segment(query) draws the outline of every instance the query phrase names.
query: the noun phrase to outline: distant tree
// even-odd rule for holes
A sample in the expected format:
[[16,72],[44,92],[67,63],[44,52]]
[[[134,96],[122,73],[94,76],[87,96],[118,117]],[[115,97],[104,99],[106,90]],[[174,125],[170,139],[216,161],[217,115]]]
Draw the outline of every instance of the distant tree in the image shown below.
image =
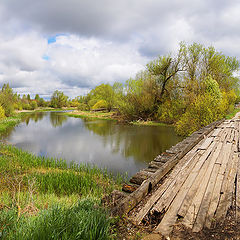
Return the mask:
[[31,100],[30,94],[27,94],[27,99],[29,103]]
[[38,103],[39,106],[41,107],[45,107],[46,105],[46,103],[44,99],[43,98],[39,98]]
[[68,98],[63,92],[56,90],[53,94],[51,98],[51,102],[50,105],[55,108],[61,108],[65,106],[67,106],[67,102]]
[[16,101],[16,97],[13,92],[12,88],[10,88],[9,84],[4,84],[0,93],[0,103],[4,110],[6,116],[10,116],[13,113],[14,109],[14,102]]
[[35,96],[35,100],[38,101],[40,100],[39,94],[36,94]]

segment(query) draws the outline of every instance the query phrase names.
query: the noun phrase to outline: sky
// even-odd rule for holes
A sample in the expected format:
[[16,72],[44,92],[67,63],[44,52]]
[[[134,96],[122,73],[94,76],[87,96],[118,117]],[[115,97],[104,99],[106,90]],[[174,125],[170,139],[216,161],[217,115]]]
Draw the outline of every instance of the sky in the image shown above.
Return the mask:
[[181,41],[188,43],[198,42],[207,46],[211,45],[228,56],[234,56],[240,59],[240,1],[230,0],[125,0],[118,1],[108,0],[0,0],[0,86],[7,82],[17,92],[21,94],[30,94],[33,98],[36,93],[48,100],[56,89],[62,91],[71,98],[85,94],[98,85],[102,83],[112,84],[117,81],[123,83],[138,72],[145,69],[145,64],[160,55],[174,53],[178,48]]

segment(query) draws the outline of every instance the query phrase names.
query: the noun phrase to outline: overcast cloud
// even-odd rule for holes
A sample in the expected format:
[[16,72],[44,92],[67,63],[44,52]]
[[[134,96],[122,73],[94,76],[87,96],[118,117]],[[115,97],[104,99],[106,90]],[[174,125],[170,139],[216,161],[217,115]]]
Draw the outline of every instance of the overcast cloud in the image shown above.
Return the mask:
[[33,96],[37,93],[48,99],[55,89],[63,90],[68,96],[73,97],[86,93],[100,83],[113,83],[117,81],[123,82],[130,77],[134,77],[137,72],[143,69],[148,61],[159,55],[175,51],[180,41],[191,43],[195,41],[207,45],[212,45],[224,53],[239,58],[240,54],[239,44],[240,40],[240,1],[206,0],[123,0],[119,1],[107,0],[2,0],[0,4],[0,84],[9,82],[16,92],[23,94],[29,93]]

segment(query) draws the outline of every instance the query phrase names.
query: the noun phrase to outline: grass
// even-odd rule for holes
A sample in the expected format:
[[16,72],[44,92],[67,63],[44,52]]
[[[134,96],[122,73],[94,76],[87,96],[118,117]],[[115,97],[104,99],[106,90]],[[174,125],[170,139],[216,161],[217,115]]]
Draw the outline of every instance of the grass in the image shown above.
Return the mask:
[[57,205],[51,207],[40,212],[37,217],[33,215],[31,216],[23,215],[19,218],[13,209],[8,211],[4,210],[0,216],[0,226],[3,231],[1,232],[2,238],[25,240],[54,239],[99,239],[106,240],[111,238],[110,231],[111,221],[106,212],[101,208],[96,208],[93,200],[85,199],[80,201],[76,204],[68,208]]
[[0,133],[3,133],[4,132],[9,128],[13,127],[21,122],[21,120],[22,114],[18,114],[16,115],[11,117],[5,118],[0,120]]
[[232,112],[225,116],[226,119],[230,119],[234,117],[239,111],[240,113],[240,108],[235,108]]
[[74,112],[68,112],[63,114],[66,115],[70,117],[80,118],[84,118],[96,120],[117,120],[113,118],[114,112],[100,112],[84,111],[72,111]]
[[145,121],[137,120],[139,121],[134,121],[130,122],[130,124],[142,126],[144,125],[145,126],[172,126],[169,124],[159,122],[151,121]]
[[9,145],[0,144],[0,239],[110,239],[113,237],[112,232],[111,221],[107,212],[102,209],[100,200],[114,189],[120,189],[122,179],[114,179],[106,170],[102,170],[97,167],[83,164],[79,165],[73,163],[69,165],[64,160],[44,157],[39,157]]

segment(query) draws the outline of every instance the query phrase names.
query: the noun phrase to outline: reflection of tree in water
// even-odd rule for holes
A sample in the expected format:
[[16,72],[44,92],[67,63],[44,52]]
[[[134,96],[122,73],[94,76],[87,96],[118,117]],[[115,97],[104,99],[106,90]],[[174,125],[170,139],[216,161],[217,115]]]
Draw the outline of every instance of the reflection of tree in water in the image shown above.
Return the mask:
[[182,139],[175,134],[173,127],[159,126],[142,126],[122,125],[116,124],[110,121],[99,121],[97,122],[85,122],[85,126],[91,131],[103,137],[104,142],[104,146],[111,144],[112,152],[116,153],[120,152],[124,157],[133,157],[137,161],[144,162],[148,162],[152,160],[159,154],[172,146]]
[[28,125],[30,121],[30,120],[34,120],[32,121],[37,122],[43,119],[44,117],[44,115],[45,117],[47,113],[41,112],[37,112],[33,113],[24,115],[22,120],[25,121],[26,125]]
[[63,126],[62,125],[63,123],[67,121],[67,116],[66,116],[62,114],[58,114],[54,112],[50,112],[50,120],[53,127]]
[[[33,113],[27,113],[22,116],[21,120],[27,124],[25,125],[28,125],[30,121],[31,120],[35,122],[37,122],[43,119],[46,114],[47,113],[41,112],[35,112]],[[7,137],[14,131],[15,127],[16,126],[12,126],[8,127],[3,133],[1,133],[2,140],[3,139]]]

